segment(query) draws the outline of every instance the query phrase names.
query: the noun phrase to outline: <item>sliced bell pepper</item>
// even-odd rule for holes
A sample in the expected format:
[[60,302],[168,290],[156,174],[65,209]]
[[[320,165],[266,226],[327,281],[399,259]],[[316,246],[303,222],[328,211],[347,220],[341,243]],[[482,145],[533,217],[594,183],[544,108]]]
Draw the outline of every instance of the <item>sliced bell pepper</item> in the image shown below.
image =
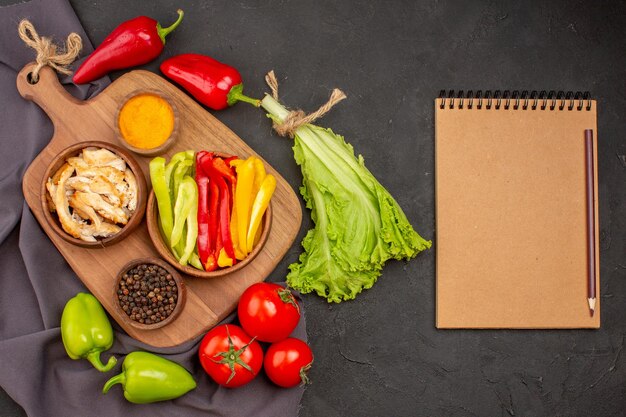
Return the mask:
[[[232,236],[231,213],[233,213],[234,201],[236,190],[237,179],[233,170],[226,161],[220,158],[216,158],[211,161],[211,166],[208,168],[213,175],[218,177],[218,185],[220,189],[220,230],[223,246],[225,250],[225,255],[218,253],[218,264],[220,267],[231,266],[236,262],[237,256],[234,242]],[[228,193],[228,200],[224,195]],[[238,252],[243,252],[239,248]],[[224,188],[221,188],[223,182]],[[220,258],[222,261],[220,265]]]
[[246,255],[242,249],[239,243],[238,232],[237,209],[237,203],[236,198],[233,198],[233,202],[231,212],[231,219],[230,223],[231,233],[231,238],[236,259],[241,260],[245,259]]
[[252,197],[252,191],[254,179],[254,163],[252,157],[236,167],[237,175],[237,184],[235,193],[237,216],[237,224],[239,244],[242,251],[247,254],[247,233],[249,222]]
[[[193,168],[193,157],[189,160],[191,150],[179,153],[184,159],[177,162],[171,177],[170,194],[173,195],[174,207],[178,200],[179,188],[185,176],[190,175]],[[172,252],[179,261],[185,249],[185,240],[178,239],[178,235],[177,234],[171,243]],[[181,236],[186,236],[187,232],[186,227],[186,223],[183,223],[184,227]],[[176,227],[176,213],[174,213],[174,224]],[[185,219],[180,219],[184,222]]]
[[247,232],[246,243],[246,249],[248,253],[251,252],[255,242],[255,237],[258,231],[263,216],[269,204],[276,187],[276,181],[274,175],[268,174],[263,181],[253,203],[250,220],[250,224]]
[[240,159],[236,156],[231,156],[224,159],[224,160],[227,166],[232,167],[231,162]]
[[174,194],[173,189],[172,177],[175,169],[178,164],[186,159],[188,155],[186,151],[175,153],[165,167],[165,181],[170,192],[170,196],[172,201],[173,201],[176,195]]
[[192,254],[190,258],[189,263],[191,265],[195,268],[200,270],[204,269],[203,265],[197,253],[197,246],[196,249]]
[[[218,240],[221,241],[221,246],[216,246],[214,252],[217,260],[218,266],[222,267],[229,266],[237,262],[231,234],[230,218],[232,209],[232,195],[234,195],[237,179],[233,171],[222,158],[217,157],[211,159],[204,157],[200,161],[201,168],[209,177],[209,182],[216,183],[219,190],[219,205]],[[221,256],[222,262],[220,262],[221,248],[224,248],[227,258],[223,255]]]
[[217,246],[219,218],[218,219],[219,201],[219,188],[216,181],[209,179],[209,223],[208,227],[209,233],[209,255],[207,261],[204,265],[206,271],[212,271],[218,268],[217,259],[219,252],[216,254],[215,250]]
[[173,185],[171,190],[175,196],[178,194],[178,189],[184,177],[192,174],[193,166],[193,160],[187,160],[182,161],[177,164],[172,177]]
[[[164,239],[170,248],[175,258],[184,265],[188,263],[199,269],[203,269],[199,256],[195,250],[198,231],[198,190],[193,179],[195,155],[194,151],[188,150],[174,154],[169,163],[165,164],[165,160],[161,157],[154,158],[150,163],[150,169],[151,179],[157,200],[159,211],[159,222]],[[181,195],[180,188],[183,183],[187,183]],[[205,156],[209,152],[201,151],[199,157]],[[178,198],[184,195],[184,199]]]
[[[219,223],[220,234],[222,242],[223,248],[233,264],[236,262],[236,259],[232,242],[230,226],[231,204],[230,193],[227,185],[223,178],[219,176],[214,177],[210,179],[216,181],[220,191]],[[218,265],[219,263],[219,252],[218,254]]]
[[[174,226],[172,232],[170,245],[172,248],[177,247],[177,251],[180,256],[179,262],[185,266],[195,246],[195,242],[197,237],[197,207],[198,201],[196,184],[191,177],[185,176],[181,181],[177,194],[174,210]],[[187,236],[181,248],[179,244],[183,236],[184,232],[183,228],[187,223]],[[193,235],[193,245],[190,247],[188,236]],[[190,213],[193,213],[193,222],[189,223]]]
[[[245,251],[241,250],[241,246],[239,243],[238,227],[237,214],[237,210],[236,185],[232,195],[231,223],[230,221],[231,233],[231,237],[235,254],[237,260],[243,260],[246,256]],[[245,160],[242,160],[235,157],[232,157],[225,160],[226,164],[233,169],[245,162]]]
[[230,167],[226,163],[222,158],[215,158],[211,161],[211,165],[215,172],[220,175],[233,187],[235,186],[237,181],[235,175]]
[[[254,158],[255,178],[254,178],[252,198],[251,204],[252,203],[260,189],[261,185],[267,174],[262,160],[258,158]],[[260,239],[262,229],[258,227],[254,240],[253,246],[255,246]]]
[[191,194],[190,198],[191,202],[190,203],[191,209],[188,211],[186,219],[186,237],[184,249],[179,261],[182,265],[187,264],[195,249],[198,233],[197,212],[198,214],[198,191],[196,183],[190,176],[186,176],[181,184],[180,189],[185,189],[185,193]]
[[253,158],[254,168],[254,174],[255,172],[254,178],[252,194],[253,198],[258,192],[261,186],[261,185],[267,174],[263,162],[258,158]]
[[216,246],[214,251],[217,261],[217,265],[222,268],[232,266],[234,261],[234,260],[227,255],[222,241],[222,236],[220,231],[217,237]]
[[209,255],[209,197],[208,193],[209,189],[208,184],[210,180],[202,168],[200,162],[201,158],[207,154],[206,152],[199,152],[196,156],[196,181],[198,188],[198,235],[197,242],[199,259],[202,265],[205,265],[208,259]]
[[218,265],[223,268],[225,267],[229,267],[233,265],[235,260],[231,258],[227,255],[225,250],[223,246],[219,252],[218,261]]
[[173,224],[172,201],[170,195],[168,183],[166,179],[165,168],[165,159],[161,157],[157,157],[152,159],[149,165],[150,176],[158,207],[159,213],[159,221],[162,231],[168,245],[170,242]]

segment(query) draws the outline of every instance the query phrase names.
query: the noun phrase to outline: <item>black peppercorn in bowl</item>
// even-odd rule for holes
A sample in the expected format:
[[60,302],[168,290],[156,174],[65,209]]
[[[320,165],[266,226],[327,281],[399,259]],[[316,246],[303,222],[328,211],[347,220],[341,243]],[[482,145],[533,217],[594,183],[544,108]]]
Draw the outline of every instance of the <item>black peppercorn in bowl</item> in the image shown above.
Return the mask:
[[115,309],[122,320],[129,325],[142,330],[147,330],[160,328],[174,321],[182,311],[186,300],[186,290],[183,279],[173,267],[160,259],[154,258],[142,258],[131,261],[122,268],[118,274],[113,291]]

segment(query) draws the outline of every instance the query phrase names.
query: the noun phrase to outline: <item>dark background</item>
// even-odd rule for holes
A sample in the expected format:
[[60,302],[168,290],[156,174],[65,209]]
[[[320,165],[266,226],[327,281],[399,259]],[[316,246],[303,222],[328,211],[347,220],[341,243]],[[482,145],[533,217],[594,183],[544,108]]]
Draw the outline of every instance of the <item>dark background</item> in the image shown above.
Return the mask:
[[[129,1],[73,0],[72,4],[92,42],[97,46],[118,23],[141,14],[157,18],[165,27],[173,20],[178,6],[187,12],[182,25],[169,37],[163,55],[145,68],[158,72],[159,62],[172,55],[188,52],[205,53],[240,69],[249,95],[260,96],[267,90],[262,77],[270,69],[277,71],[283,103],[312,111],[326,100],[332,87],[341,87],[349,96],[319,123],[341,134],[364,156],[368,167],[396,198],[417,231],[434,242],[433,248],[407,263],[389,262],[377,284],[350,302],[333,305],[314,295],[304,296],[309,337],[315,356],[310,385],[304,394],[300,416],[564,416],[599,417],[626,416],[626,259],[625,234],[626,147],[624,119],[626,112],[626,4],[622,2],[412,1],[301,1],[279,0],[253,1]],[[433,101],[440,89],[589,90],[598,101],[602,320],[600,331],[439,331],[434,328],[435,299],[434,138]],[[293,159],[289,141],[273,135],[264,113],[242,103],[215,115],[272,164],[296,189],[302,177]],[[297,240],[269,280],[283,280],[288,266],[301,252],[299,243],[311,224],[307,211]],[[23,416],[23,411],[0,389],[0,415]]]

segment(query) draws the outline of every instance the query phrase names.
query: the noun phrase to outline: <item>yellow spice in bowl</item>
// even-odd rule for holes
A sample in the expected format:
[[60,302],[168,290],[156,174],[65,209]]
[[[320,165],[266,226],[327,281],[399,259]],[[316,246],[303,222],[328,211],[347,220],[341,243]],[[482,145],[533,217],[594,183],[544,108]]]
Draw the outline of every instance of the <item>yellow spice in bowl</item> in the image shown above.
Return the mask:
[[120,111],[118,121],[120,133],[125,141],[130,145],[136,148],[143,149],[152,149],[161,146],[170,136],[174,128],[174,113],[172,108],[166,100],[159,96],[154,94],[144,93],[130,98],[123,106]]

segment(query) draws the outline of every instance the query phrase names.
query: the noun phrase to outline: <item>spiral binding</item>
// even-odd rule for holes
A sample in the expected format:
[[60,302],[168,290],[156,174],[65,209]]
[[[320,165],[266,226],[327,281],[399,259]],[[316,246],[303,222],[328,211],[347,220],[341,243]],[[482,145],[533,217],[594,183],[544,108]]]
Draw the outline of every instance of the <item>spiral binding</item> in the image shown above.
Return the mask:
[[526,111],[529,107],[534,111],[538,107],[542,110],[548,108],[552,111],[556,109],[563,110],[567,103],[567,110],[572,111],[576,105],[576,111],[582,111],[583,107],[587,111],[591,111],[591,101],[589,92],[560,91],[556,92],[552,90],[547,93],[543,90],[539,92],[535,90],[530,91],[524,89],[521,93],[517,90],[512,91],[508,90],[501,91],[496,89],[492,94],[492,90],[486,90],[483,95],[482,89],[475,92],[469,90],[465,95],[463,90],[458,91],[455,95],[455,90],[449,90],[446,94],[446,90],[441,90],[439,97],[441,100],[440,109],[446,109],[446,101],[448,109],[454,109],[456,104],[457,109],[472,109],[475,103],[477,108],[482,110],[483,104],[487,110],[493,107],[498,110],[502,107],[507,111],[512,105],[514,110],[521,108]]

